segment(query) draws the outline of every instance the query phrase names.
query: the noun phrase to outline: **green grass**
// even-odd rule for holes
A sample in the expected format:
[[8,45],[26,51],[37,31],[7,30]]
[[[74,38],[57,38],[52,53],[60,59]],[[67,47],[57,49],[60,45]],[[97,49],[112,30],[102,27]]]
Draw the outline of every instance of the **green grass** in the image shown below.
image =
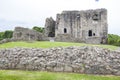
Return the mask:
[[70,46],[97,46],[110,49],[113,50],[117,49],[118,47],[117,46],[107,45],[101,45],[103,44],[97,45],[91,44],[79,43],[65,42],[53,42],[43,41],[29,42],[24,42],[20,41],[22,42],[10,42],[2,44],[0,44],[0,48],[10,48],[19,47],[23,47],[36,48],[46,48],[57,47],[61,46],[65,47]]
[[0,70],[0,80],[120,80],[120,76],[115,76],[109,75],[105,76],[101,75],[92,75],[82,74],[68,73],[60,73],[50,72],[46,72],[32,71],[27,71],[13,70]]

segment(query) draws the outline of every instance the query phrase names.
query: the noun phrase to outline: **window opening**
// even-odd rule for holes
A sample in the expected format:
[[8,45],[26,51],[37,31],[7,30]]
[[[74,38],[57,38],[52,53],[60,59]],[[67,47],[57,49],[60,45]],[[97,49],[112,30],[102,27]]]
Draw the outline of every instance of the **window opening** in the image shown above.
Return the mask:
[[95,33],[93,33],[93,36],[95,36]]
[[67,33],[67,29],[65,27],[64,29],[64,33]]
[[98,14],[94,14],[93,16],[93,20],[98,21],[99,19],[99,15]]
[[92,30],[89,30],[88,35],[88,36],[92,36]]

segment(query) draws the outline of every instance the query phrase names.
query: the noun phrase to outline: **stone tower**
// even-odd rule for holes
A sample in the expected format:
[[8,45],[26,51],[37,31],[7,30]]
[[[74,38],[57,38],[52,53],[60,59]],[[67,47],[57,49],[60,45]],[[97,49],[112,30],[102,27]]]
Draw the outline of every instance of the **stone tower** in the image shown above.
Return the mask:
[[99,44],[103,43],[107,43],[108,26],[107,21],[107,10],[105,9],[94,9],[96,10],[92,10],[78,11],[64,11],[60,14],[57,14],[56,20],[55,31],[55,36],[57,41],[61,41],[74,42],[79,42],[92,43]]

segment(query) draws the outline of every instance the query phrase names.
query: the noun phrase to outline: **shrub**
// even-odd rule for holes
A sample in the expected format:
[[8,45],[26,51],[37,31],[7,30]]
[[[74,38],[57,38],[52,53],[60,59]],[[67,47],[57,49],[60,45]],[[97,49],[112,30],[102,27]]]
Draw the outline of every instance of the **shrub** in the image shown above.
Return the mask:
[[108,34],[108,44],[118,46],[120,46],[120,36],[113,34]]

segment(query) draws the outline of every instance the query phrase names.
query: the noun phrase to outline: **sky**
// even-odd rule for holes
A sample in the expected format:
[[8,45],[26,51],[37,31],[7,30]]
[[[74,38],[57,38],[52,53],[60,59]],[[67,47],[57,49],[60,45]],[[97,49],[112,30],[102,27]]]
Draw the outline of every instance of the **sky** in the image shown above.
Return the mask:
[[56,18],[56,14],[59,13],[60,13],[65,10],[84,10],[93,9],[102,8],[106,8],[108,12],[108,33],[113,34],[115,34],[120,35],[120,4],[120,0],[97,0],[99,1],[93,0],[0,0],[0,33],[1,31],[10,30],[15,30],[13,29],[17,26],[21,26],[23,27],[32,28],[33,26],[37,26],[44,27],[45,23],[45,19],[48,17],[53,17],[54,21]]

